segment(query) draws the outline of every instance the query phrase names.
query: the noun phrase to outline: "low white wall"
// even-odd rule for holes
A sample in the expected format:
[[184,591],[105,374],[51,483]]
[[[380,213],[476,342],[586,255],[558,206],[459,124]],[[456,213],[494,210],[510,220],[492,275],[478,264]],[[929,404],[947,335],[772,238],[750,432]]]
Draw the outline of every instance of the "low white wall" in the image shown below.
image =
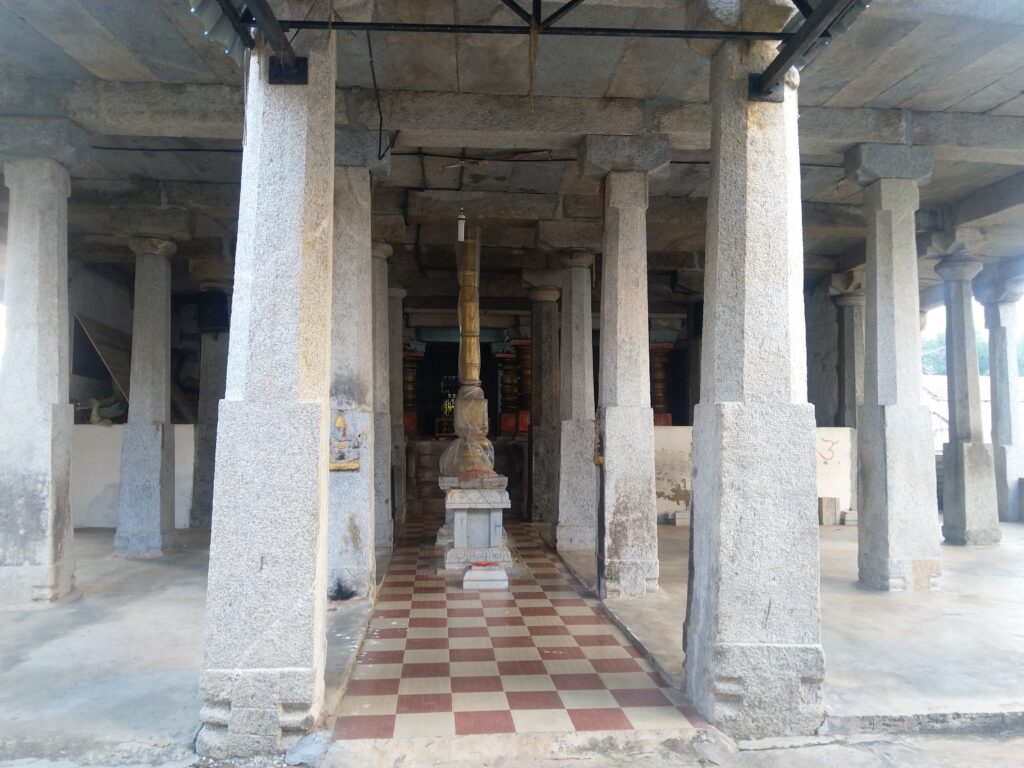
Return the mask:
[[[691,492],[691,479],[692,427],[669,427],[655,426],[655,469],[658,519],[674,514],[685,522],[689,520]],[[848,428],[822,427],[816,429],[817,492],[819,497],[838,497],[840,510],[850,510],[856,479],[856,467],[854,450],[855,430]]]
[[[74,425],[72,433],[71,483],[71,505],[75,528],[92,527],[116,528],[123,425],[104,426],[88,425]],[[175,455],[175,524],[177,528],[187,528],[191,503],[194,450],[194,425],[174,425]]]

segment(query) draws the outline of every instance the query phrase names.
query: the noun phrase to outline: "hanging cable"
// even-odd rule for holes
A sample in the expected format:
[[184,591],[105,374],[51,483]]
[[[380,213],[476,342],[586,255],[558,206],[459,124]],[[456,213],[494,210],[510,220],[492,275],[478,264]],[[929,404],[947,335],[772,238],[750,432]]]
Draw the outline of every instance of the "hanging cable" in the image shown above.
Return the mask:
[[378,126],[378,160],[383,160],[386,155],[392,148],[397,137],[389,139],[387,147],[383,147],[384,123],[380,92],[377,81],[374,62],[371,34],[367,29],[366,36],[370,68],[377,108],[379,121]]

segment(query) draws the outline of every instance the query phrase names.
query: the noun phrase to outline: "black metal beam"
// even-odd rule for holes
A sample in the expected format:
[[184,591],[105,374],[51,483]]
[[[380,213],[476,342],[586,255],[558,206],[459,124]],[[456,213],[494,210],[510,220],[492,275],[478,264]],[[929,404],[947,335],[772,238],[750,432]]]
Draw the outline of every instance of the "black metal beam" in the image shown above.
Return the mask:
[[750,98],[756,100],[781,100],[781,87],[789,70],[822,35],[835,20],[851,6],[854,0],[822,0],[811,15],[792,36],[783,43],[777,56],[761,75],[752,74],[750,78]]
[[[455,34],[493,34],[530,35],[530,27],[513,25],[443,24],[394,22],[365,22],[306,20],[281,20],[280,25],[286,31],[306,29],[313,30],[333,29],[338,30],[440,33]],[[719,30],[643,29],[596,27],[569,27],[556,26],[539,30],[541,35],[570,36],[723,40],[750,40],[787,41],[794,33],[778,32],[759,32]]]
[[516,0],[501,0],[501,2],[524,21],[528,24],[531,22],[531,17],[530,13],[521,7]]
[[542,21],[542,0],[533,0],[532,23],[535,23],[539,27]]
[[246,4],[247,8],[251,13],[258,27],[266,38],[268,43],[286,66],[294,63],[296,56],[285,34],[285,29],[275,16],[267,1],[268,0],[247,0]]
[[250,33],[248,28],[242,21],[235,6],[231,0],[217,0],[223,14],[228,20],[246,48],[250,49],[254,48],[255,43]]
[[809,0],[791,0],[797,9],[805,18],[809,18],[812,14],[815,8],[810,4]]
[[541,23],[541,29],[543,30],[549,27],[561,18],[570,12],[585,0],[568,0],[545,19]]

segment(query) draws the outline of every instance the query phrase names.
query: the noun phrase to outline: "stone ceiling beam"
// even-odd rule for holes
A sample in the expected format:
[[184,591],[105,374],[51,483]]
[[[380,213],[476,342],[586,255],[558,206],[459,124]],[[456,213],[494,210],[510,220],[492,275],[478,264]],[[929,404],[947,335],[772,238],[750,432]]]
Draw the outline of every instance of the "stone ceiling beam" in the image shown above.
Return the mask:
[[990,227],[1005,224],[1016,224],[1024,228],[1024,173],[1007,178],[976,191],[961,200],[954,206],[953,217],[954,226]]

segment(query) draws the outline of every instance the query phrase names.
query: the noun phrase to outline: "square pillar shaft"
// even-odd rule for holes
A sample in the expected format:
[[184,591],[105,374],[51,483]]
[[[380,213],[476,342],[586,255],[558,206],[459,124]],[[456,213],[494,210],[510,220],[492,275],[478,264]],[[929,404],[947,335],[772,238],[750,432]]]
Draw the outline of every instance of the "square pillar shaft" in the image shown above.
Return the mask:
[[229,340],[227,331],[216,333],[203,333],[200,342],[200,387],[198,413],[194,436],[194,461],[192,499],[189,526],[195,528],[207,528],[211,527],[216,447],[216,435],[219,405],[225,391]]
[[593,366],[593,326],[591,292],[593,257],[590,253],[577,253],[566,258],[563,263],[561,330],[561,408],[558,510],[555,540],[560,551],[579,550],[597,551],[599,484],[598,470],[594,463],[595,416]]
[[949,414],[949,442],[943,446],[943,537],[948,544],[995,544],[1000,538],[992,446],[984,442],[981,408],[979,367],[973,318],[973,297],[971,281],[981,271],[982,263],[958,253],[942,260],[935,269],[945,281],[947,379]]
[[334,172],[332,282],[331,315],[331,445],[329,485],[328,562],[328,595],[333,599],[374,596],[376,578],[375,536],[376,522],[375,461],[377,446],[374,419],[373,259],[371,252],[371,181],[367,167],[335,167]]
[[992,445],[995,463],[996,493],[999,520],[1003,522],[1018,522],[1022,520],[1020,479],[1024,476],[1024,425],[1021,420],[1017,391],[1018,369],[1017,346],[1018,342],[1017,321],[1018,306],[1015,300],[985,304],[986,325],[989,331],[989,355],[992,419]]
[[319,724],[323,705],[326,638],[328,469],[334,155],[335,48],[333,35],[308,35],[308,85],[269,85],[269,49],[263,48],[252,58],[247,84],[245,141],[243,147],[239,226],[226,391],[220,408],[201,691],[204,699],[197,750],[203,756],[219,759],[281,752]]
[[392,454],[391,446],[389,320],[388,297],[388,261],[392,252],[391,246],[381,243],[372,246],[372,281],[373,301],[372,305],[373,371],[373,415],[375,482],[374,502],[375,506],[375,547],[381,554],[388,553],[393,549],[394,525],[392,502],[392,481],[391,476]]
[[866,299],[864,295],[847,294],[835,297],[835,302],[838,308],[839,332],[839,359],[838,363],[839,395],[837,426],[856,428],[858,408],[863,404],[864,386],[865,327],[864,322]]
[[115,555],[123,557],[148,557],[160,555],[173,546],[174,528],[174,438],[170,415],[171,385],[171,275],[170,258],[176,250],[174,243],[165,238],[135,238],[130,244],[136,254],[131,365],[128,421],[123,433],[117,524],[114,546]]
[[724,42],[711,61],[712,157],[707,239],[700,403],[695,408],[691,574],[686,632],[686,691],[700,713],[738,739],[814,733],[824,718],[821,689],[825,666],[820,639],[818,533],[816,510],[815,417],[807,398],[797,87],[795,70],[787,76],[782,104],[748,100],[748,73],[763,71],[776,54],[772,43]]
[[389,289],[388,297],[389,317],[389,397],[390,433],[392,447],[392,490],[395,524],[399,526],[403,525],[406,517],[406,446],[404,424],[403,397],[403,333],[404,327],[403,300],[406,294],[405,289],[395,286]]
[[654,456],[653,411],[650,404],[646,213],[648,202],[648,174],[643,171],[611,171],[606,175],[601,314],[600,399],[601,444],[603,457],[603,535],[599,548],[598,576],[601,594],[639,596],[657,589],[659,571]]
[[867,224],[864,403],[858,415],[858,561],[860,582],[868,587],[885,590],[927,590],[937,588],[940,572],[937,500],[931,412],[921,402],[921,353],[918,270],[914,215],[919,205],[918,182],[930,174],[931,151],[922,147],[860,145],[847,154],[847,172],[851,179],[865,185],[864,196]]
[[560,375],[559,371],[560,353],[558,299],[560,290],[550,287],[531,289],[529,296],[532,303],[531,329],[533,362],[532,367],[533,382],[530,425],[532,517],[533,522],[555,522],[558,516],[560,405]]
[[67,276],[67,200],[71,188],[67,170],[52,159],[6,161],[3,167],[5,185],[10,189],[5,284],[3,300],[6,310],[6,348],[0,364],[0,607],[22,608],[47,604],[71,593],[74,581],[73,525],[69,498],[72,407],[69,403],[69,352]]

